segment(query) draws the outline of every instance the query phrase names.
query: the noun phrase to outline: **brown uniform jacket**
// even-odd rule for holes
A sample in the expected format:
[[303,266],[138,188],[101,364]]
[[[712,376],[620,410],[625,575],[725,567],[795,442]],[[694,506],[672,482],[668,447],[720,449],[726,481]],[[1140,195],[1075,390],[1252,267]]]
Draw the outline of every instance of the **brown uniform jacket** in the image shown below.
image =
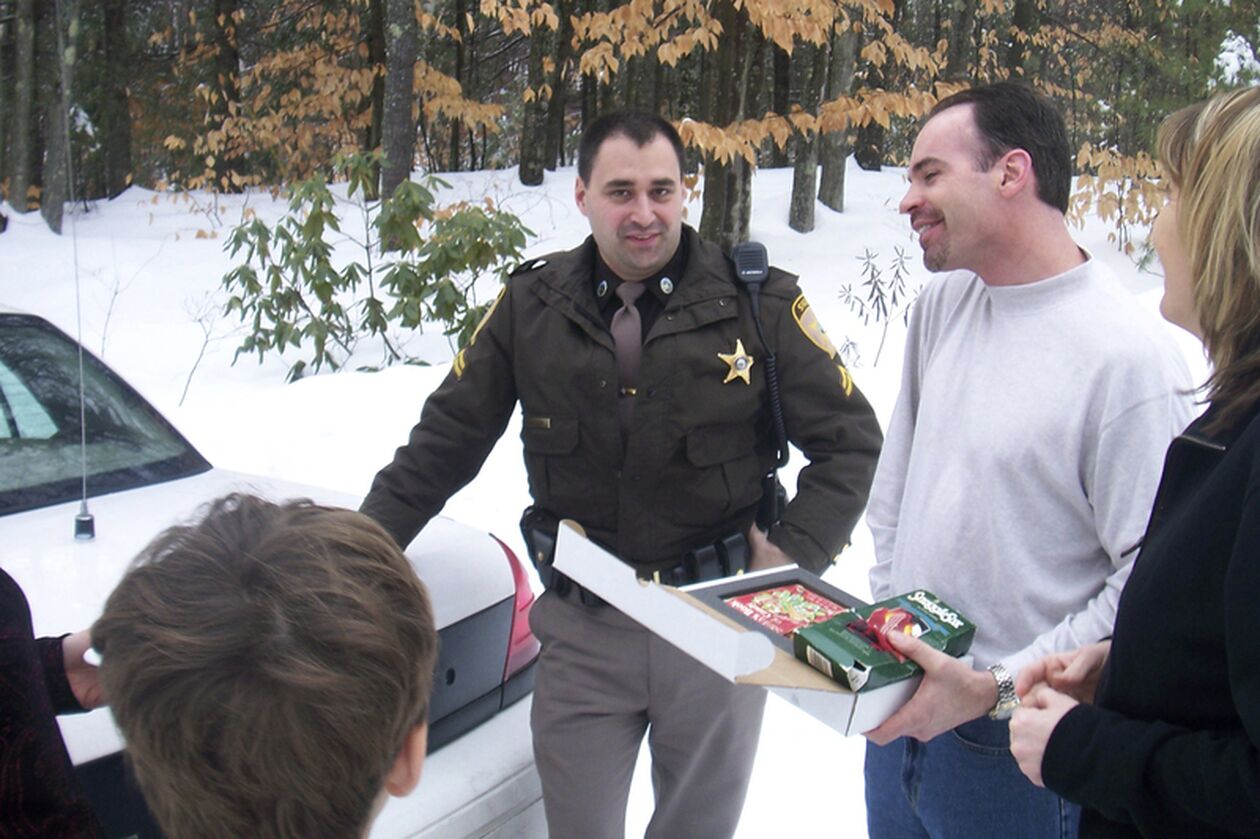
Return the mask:
[[[613,340],[599,313],[591,281],[596,247],[590,238],[579,248],[535,260],[516,272],[441,386],[428,399],[408,441],[376,477],[362,508],[405,546],[450,497],[476,475],[520,401],[525,462],[534,503],[555,515],[581,522],[589,536],[632,565],[648,570],[677,563],[688,550],[750,527],[761,493],[761,479],[775,463],[775,446],[766,390],[764,355],[749,309],[749,300],[722,251],[685,227],[690,252],[686,269],[645,339],[633,421],[624,448],[617,420],[618,387]],[[775,269],[760,294],[764,331],[776,354],[788,438],[810,461],[799,475],[797,493],[769,538],[803,567],[821,571],[845,543],[865,505],[882,437],[872,410],[849,377],[800,294],[794,277]],[[718,354],[734,354],[738,340],[753,360],[748,384],[741,377],[726,381],[733,367]]]

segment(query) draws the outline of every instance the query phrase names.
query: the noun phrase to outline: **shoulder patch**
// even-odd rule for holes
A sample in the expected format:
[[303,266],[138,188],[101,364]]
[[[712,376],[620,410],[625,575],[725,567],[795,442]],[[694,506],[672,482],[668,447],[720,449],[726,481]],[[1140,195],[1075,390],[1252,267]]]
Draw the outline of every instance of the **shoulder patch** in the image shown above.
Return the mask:
[[846,396],[851,396],[853,391],[853,382],[850,374],[842,362],[836,349],[826,334],[802,293],[795,300],[792,305],[792,315],[797,325],[811,342],[825,352],[834,363],[838,371],[840,385]]
[[833,358],[837,356],[837,350],[825,333],[821,325],[803,294],[800,294],[793,303],[791,309],[793,317],[797,325],[809,340]]
[[509,276],[516,276],[543,267],[548,264],[548,260],[544,257],[532,258],[521,263],[509,272]]
[[486,324],[493,315],[507,290],[507,286],[503,285],[500,289],[497,296],[491,304],[474,330],[467,346],[459,351],[453,362],[453,368],[456,378],[461,378],[467,367],[466,350],[474,345],[480,333]]

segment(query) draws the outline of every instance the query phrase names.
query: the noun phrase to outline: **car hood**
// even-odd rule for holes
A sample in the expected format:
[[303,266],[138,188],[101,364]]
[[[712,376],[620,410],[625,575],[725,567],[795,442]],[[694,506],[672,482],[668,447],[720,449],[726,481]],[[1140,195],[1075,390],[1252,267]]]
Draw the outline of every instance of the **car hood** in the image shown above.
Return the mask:
[[[0,565],[21,585],[29,600],[36,636],[57,636],[89,626],[98,617],[106,599],[136,554],[163,528],[193,518],[200,505],[230,492],[250,492],[273,500],[308,498],[327,505],[357,508],[359,499],[353,495],[252,475],[213,469],[198,475],[90,499],[89,505],[96,521],[96,538],[82,541],[73,538],[77,501],[0,517]],[[434,518],[406,550],[430,592],[438,627],[445,627],[515,595],[512,574],[501,547],[489,534],[443,518]],[[79,763],[112,753],[122,745],[109,713],[99,710],[88,714],[58,718],[73,762]]]
[[[36,635],[58,635],[86,627],[99,615],[106,599],[136,554],[163,528],[193,518],[200,505],[230,492],[248,492],[274,500],[306,497],[325,505],[357,508],[360,499],[353,495],[259,476],[213,469],[198,475],[94,498],[88,501],[96,522],[96,538],[78,541],[72,536],[78,503],[63,504],[0,517],[0,566],[19,582],[30,601]],[[514,595],[513,578],[500,546],[486,533],[441,517],[433,519],[406,551],[430,591],[438,627],[444,627]]]

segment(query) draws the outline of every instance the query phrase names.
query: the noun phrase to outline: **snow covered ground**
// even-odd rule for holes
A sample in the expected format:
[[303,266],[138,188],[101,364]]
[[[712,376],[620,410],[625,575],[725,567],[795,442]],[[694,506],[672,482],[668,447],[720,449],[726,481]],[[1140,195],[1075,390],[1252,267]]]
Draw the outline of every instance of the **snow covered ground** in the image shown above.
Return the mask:
[[[439,329],[396,337],[432,366],[400,366],[377,372],[352,372],[356,366],[379,364],[380,347],[364,345],[343,373],[316,375],[289,385],[283,379],[292,359],[245,357],[231,363],[243,331],[233,317],[225,316],[220,278],[233,264],[222,245],[246,207],[268,220],[283,214],[286,205],[264,193],[229,197],[159,195],[134,187],[115,200],[67,218],[65,236],[50,234],[38,214],[19,216],[1,204],[10,226],[0,237],[0,304],[42,315],[76,334],[76,252],[84,344],[135,385],[216,465],[360,493],[405,437],[426,397],[447,374],[452,351]],[[869,174],[850,166],[846,210],[842,215],[818,205],[816,230],[798,235],[786,226],[791,170],[760,170],[754,179],[752,237],[766,244],[773,263],[798,274],[806,295],[837,347],[852,340],[859,356],[851,365],[855,379],[886,424],[899,384],[904,324],[864,324],[839,295],[845,283],[861,293],[860,258],[868,249],[887,276],[897,248],[907,251],[912,286],[927,278],[906,220],[896,209],[906,185],[902,169]],[[863,837],[862,738],[846,738],[771,696],[756,770],[738,835],[752,837],[782,834],[785,818]],[[550,171],[542,187],[522,188],[514,170],[449,174],[448,200],[493,198],[537,233],[526,251],[534,256],[573,246],[589,231],[573,202],[574,170]],[[495,533],[521,552],[517,520],[528,499],[517,416],[476,480],[451,500],[443,513]],[[1113,267],[1146,306],[1157,308],[1162,279],[1138,268],[1106,241],[1107,228],[1093,220],[1076,233],[1079,242]],[[851,547],[827,575],[828,581],[863,598],[870,597],[866,575],[873,558],[869,532],[860,524]],[[646,760],[639,761],[627,821],[627,836],[642,835],[652,808]],[[1197,342],[1172,327],[1200,381],[1205,371]],[[801,459],[795,455],[784,480],[790,488]],[[699,199],[688,204],[689,223],[699,223]],[[789,818],[783,808],[789,800],[800,805]]]

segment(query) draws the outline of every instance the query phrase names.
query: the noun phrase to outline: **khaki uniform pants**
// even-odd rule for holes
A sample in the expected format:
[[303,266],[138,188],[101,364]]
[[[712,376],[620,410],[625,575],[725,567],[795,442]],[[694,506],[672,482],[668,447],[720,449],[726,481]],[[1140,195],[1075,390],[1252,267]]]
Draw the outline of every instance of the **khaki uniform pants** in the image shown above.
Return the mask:
[[624,836],[626,807],[634,764],[645,732],[649,737],[656,808],[645,835],[651,839],[717,839],[732,836],[739,820],[760,733],[766,692],[760,688],[730,684],[612,607],[585,608],[573,595],[564,599],[549,591],[534,604],[530,624],[543,646],[536,677],[532,714],[534,749],[551,839],[619,839]]

